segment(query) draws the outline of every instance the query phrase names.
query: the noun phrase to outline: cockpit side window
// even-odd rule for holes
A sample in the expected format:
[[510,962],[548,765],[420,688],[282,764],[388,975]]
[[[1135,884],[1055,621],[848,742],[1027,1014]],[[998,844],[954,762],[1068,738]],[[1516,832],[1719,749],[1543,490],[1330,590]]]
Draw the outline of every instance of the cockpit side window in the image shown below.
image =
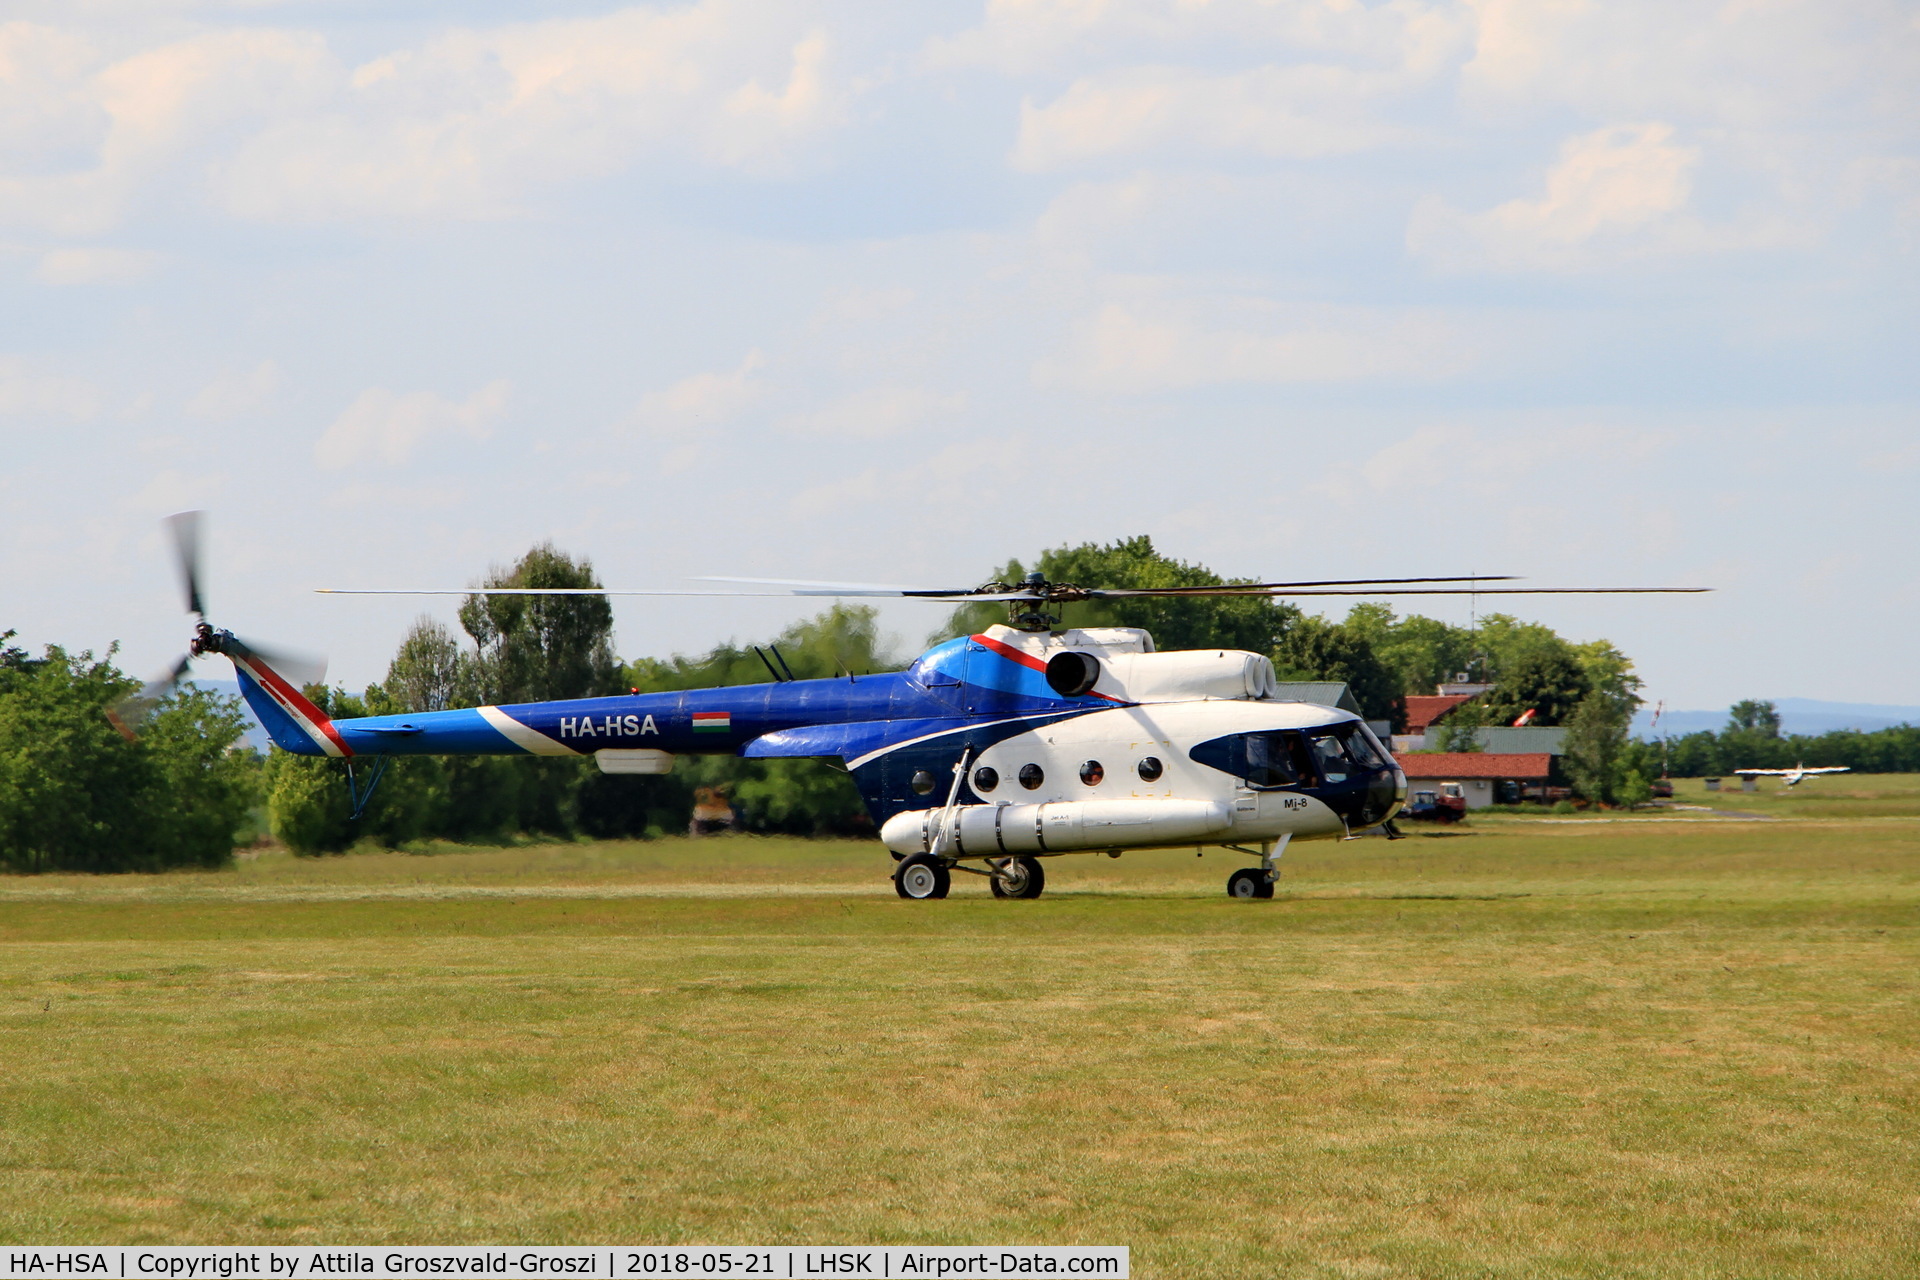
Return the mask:
[[1283,730],[1233,735],[1197,745],[1188,753],[1195,761],[1234,776],[1257,788],[1273,788],[1315,784],[1313,757],[1305,738],[1299,731]]
[[1364,723],[1356,721],[1337,726],[1349,754],[1362,765],[1371,768],[1386,767],[1388,760],[1381,745]]
[[1348,753],[1340,735],[1332,729],[1314,730],[1310,735],[1310,741],[1319,766],[1319,771],[1327,784],[1345,783],[1356,766]]

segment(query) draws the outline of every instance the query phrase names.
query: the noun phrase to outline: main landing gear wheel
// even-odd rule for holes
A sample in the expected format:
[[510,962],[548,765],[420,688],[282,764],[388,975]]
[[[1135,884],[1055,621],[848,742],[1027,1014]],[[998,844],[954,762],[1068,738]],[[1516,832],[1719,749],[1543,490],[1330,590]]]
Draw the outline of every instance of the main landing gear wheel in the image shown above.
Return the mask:
[[902,860],[893,877],[898,896],[909,899],[942,899],[948,896],[951,883],[950,871],[942,861],[929,854],[921,853]]
[[991,890],[994,896],[1005,899],[1033,899],[1041,896],[1045,883],[1044,869],[1037,859],[1026,856],[1018,856],[996,865],[997,869],[990,882]]
[[1271,899],[1274,894],[1274,885],[1265,872],[1257,868],[1242,868],[1232,873],[1227,882],[1227,891],[1230,897],[1238,899]]

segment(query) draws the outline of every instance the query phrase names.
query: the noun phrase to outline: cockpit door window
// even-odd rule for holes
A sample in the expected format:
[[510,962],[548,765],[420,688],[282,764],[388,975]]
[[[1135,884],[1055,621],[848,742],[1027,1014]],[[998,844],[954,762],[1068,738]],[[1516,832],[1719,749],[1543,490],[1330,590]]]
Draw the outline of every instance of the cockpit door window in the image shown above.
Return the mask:
[[1312,753],[1303,734],[1293,729],[1269,732],[1232,735],[1197,745],[1189,752],[1191,759],[1242,779],[1249,786],[1263,789],[1314,785],[1316,780]]
[[1345,783],[1356,766],[1339,734],[1332,730],[1320,730],[1310,733],[1310,741],[1321,775],[1328,785]]

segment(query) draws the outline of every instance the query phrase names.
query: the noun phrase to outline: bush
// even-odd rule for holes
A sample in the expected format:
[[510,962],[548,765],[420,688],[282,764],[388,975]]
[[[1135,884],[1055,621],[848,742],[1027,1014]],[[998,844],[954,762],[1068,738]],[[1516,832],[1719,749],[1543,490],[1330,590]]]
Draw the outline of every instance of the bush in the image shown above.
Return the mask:
[[102,872],[153,871],[175,866],[217,865],[230,858],[235,839],[258,793],[258,757],[237,748],[246,721],[237,700],[201,690],[185,689],[159,704],[137,741],[122,736],[107,719],[106,709],[137,686],[110,663],[50,646],[38,660],[5,643],[11,635],[0,635],[0,866],[19,872],[66,871]]

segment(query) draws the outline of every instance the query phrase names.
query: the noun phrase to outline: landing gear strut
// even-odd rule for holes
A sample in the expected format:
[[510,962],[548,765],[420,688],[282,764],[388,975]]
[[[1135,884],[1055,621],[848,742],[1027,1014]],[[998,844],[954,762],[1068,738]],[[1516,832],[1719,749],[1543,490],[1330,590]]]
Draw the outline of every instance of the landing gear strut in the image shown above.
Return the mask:
[[1037,899],[1044,889],[1045,877],[1044,869],[1038,860],[1028,856],[1017,856],[993,863],[995,870],[990,882],[991,890],[995,897],[1006,899]]

